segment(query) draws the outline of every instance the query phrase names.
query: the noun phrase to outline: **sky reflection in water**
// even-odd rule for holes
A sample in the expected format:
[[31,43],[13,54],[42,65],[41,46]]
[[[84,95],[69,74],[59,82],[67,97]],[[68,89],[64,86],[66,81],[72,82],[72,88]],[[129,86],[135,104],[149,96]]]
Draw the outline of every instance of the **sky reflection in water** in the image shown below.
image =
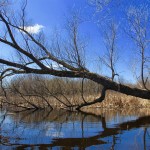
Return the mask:
[[88,149],[86,150],[102,149],[106,150],[108,149],[123,150],[129,149],[150,150],[150,115],[142,113],[136,113],[132,112],[128,113],[122,113],[119,111],[104,111],[98,115],[91,113],[86,114],[84,113],[70,112],[54,110],[52,111],[42,111],[30,111],[14,114],[9,112],[1,111],[0,116],[0,134],[1,142],[0,149],[6,150],[17,149],[15,150],[22,149],[38,149]]

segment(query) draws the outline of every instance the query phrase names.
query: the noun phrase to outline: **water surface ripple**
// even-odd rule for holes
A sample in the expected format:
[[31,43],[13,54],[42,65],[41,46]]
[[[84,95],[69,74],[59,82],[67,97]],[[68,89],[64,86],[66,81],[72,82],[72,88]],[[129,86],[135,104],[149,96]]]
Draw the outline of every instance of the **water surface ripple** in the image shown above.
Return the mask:
[[62,110],[55,110],[51,111],[45,110],[39,111],[29,111],[17,113],[13,113],[5,111],[0,111],[0,149],[5,150],[19,150],[23,149],[28,150],[34,149],[35,150],[40,150],[38,149],[47,150],[57,149],[64,150],[97,150],[128,150],[150,150],[150,114],[146,113],[145,114],[143,109],[142,112],[133,112],[135,111],[128,112],[108,110],[96,110],[100,113],[87,112],[89,113],[70,112]]

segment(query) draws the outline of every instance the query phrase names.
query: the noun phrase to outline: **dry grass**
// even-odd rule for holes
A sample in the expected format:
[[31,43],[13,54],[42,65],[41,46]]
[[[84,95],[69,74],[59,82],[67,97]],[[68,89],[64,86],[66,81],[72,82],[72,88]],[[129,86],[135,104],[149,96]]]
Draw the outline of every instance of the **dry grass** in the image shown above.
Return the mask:
[[[22,76],[24,77],[17,78],[12,80],[6,87],[7,87],[6,92],[7,90],[7,99],[5,99],[3,90],[0,93],[4,96],[0,96],[1,106],[7,106],[9,103],[18,105],[20,106],[32,108],[34,105],[39,108],[45,108],[48,106],[48,102],[52,107],[60,108],[64,108],[71,105],[77,105],[82,103],[86,101],[86,102],[90,102],[95,100],[96,98],[100,97],[100,92],[102,88],[101,85],[96,84],[96,83],[89,80],[85,80],[83,85],[83,80],[79,79],[73,79],[75,80],[70,79],[62,78],[64,79],[52,78],[52,79],[36,76]],[[150,100],[146,100],[130,96],[116,92],[111,91],[107,91],[106,94],[105,100],[101,103],[97,103],[93,105],[91,105],[85,108],[95,107],[100,108],[120,108],[150,108]]]
[[[150,108],[150,100],[147,100],[134,97],[125,95],[126,94],[121,94],[116,92],[108,91],[106,95],[106,97],[104,101],[100,103],[97,103],[93,105],[88,106],[82,109],[95,108],[103,108],[116,109],[129,108],[127,109],[146,108]],[[70,96],[65,95],[65,97],[61,95],[57,95],[56,97],[51,96],[49,97],[44,97],[53,108],[65,108],[71,104],[74,105],[80,104],[84,102],[80,94],[77,95],[68,95]],[[38,107],[45,108],[48,106],[46,101],[42,98],[40,97],[32,96],[28,97],[26,96],[23,98],[19,96],[15,95],[16,96],[11,96],[7,101],[14,103],[18,105],[28,107],[32,107],[31,103],[35,105]],[[84,95],[84,99],[88,102],[92,101],[100,96],[96,94],[90,95],[85,94],[87,95]],[[4,98],[5,97],[1,97],[0,100],[3,100]],[[4,103],[1,105],[3,105],[7,106],[8,105]],[[30,103],[28,103],[29,101]],[[66,103],[66,107],[65,105]]]
[[108,91],[106,98],[101,104],[99,104],[100,107],[111,108],[125,108],[123,107],[130,108],[150,108],[150,100],[143,99],[131,96],[130,96],[116,92]]

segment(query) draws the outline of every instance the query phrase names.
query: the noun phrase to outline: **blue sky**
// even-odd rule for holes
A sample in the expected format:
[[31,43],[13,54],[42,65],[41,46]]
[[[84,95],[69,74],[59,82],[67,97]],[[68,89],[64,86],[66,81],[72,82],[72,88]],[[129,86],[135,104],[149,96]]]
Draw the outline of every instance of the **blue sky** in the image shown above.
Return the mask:
[[[81,34],[88,38],[88,43],[86,53],[89,68],[93,71],[99,72],[98,64],[100,64],[98,60],[98,56],[103,56],[105,52],[105,49],[103,41],[103,36],[102,32],[106,22],[112,18],[120,27],[118,37],[118,54],[120,55],[120,59],[116,68],[121,77],[122,77],[129,81],[134,81],[131,64],[132,62],[132,58],[134,53],[133,48],[134,50],[133,44],[129,41],[132,41],[124,34],[122,29],[126,26],[125,23],[125,14],[129,6],[133,5],[137,7],[142,5],[146,3],[149,7],[150,3],[148,0],[132,0],[128,1],[124,0],[114,0],[108,5],[104,7],[101,11],[97,11],[96,6],[88,4],[88,0],[28,0],[27,10],[26,10],[29,20],[31,20],[31,25],[36,25],[36,24],[40,25],[44,27],[43,29],[47,36],[51,36],[55,28],[59,28],[59,30],[64,30],[64,26],[66,22],[66,18],[72,14],[70,13],[76,10],[80,11],[83,22],[80,30]],[[101,71],[105,74],[109,76],[109,70],[104,67]],[[101,28],[98,24],[99,21],[101,24]],[[16,1],[20,3],[20,0]]]

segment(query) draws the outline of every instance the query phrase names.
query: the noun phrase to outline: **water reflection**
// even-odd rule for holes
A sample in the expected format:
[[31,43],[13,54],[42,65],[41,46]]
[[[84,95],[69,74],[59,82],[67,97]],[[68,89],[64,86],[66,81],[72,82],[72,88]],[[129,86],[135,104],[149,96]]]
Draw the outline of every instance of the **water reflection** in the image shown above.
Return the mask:
[[41,111],[29,111],[16,114],[4,111],[1,111],[0,124],[0,142],[1,144],[0,149],[17,149],[15,150],[24,149],[66,149],[111,149],[139,149],[150,150],[150,115],[146,114],[147,115],[141,114],[135,115],[135,112],[131,113],[123,114],[118,111],[118,113],[113,111],[104,111],[98,114],[88,113],[70,112],[62,110],[58,110],[48,111],[43,110]]

